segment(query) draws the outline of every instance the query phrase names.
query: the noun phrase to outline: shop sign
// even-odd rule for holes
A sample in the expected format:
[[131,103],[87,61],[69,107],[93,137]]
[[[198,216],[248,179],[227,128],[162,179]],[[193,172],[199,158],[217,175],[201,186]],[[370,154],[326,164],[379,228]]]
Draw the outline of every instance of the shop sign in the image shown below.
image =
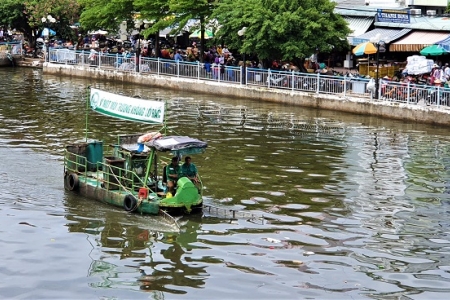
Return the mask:
[[377,13],[376,18],[377,18],[377,22],[382,22],[401,23],[410,23],[410,11],[408,10],[402,10],[382,9],[377,9]]

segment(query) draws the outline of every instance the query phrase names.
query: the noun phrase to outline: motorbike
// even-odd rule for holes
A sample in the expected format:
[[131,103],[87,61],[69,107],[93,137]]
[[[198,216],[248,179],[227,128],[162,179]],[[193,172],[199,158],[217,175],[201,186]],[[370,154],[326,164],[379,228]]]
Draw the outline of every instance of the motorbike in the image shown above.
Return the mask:
[[25,53],[24,55],[27,57],[35,58],[39,58],[43,59],[45,55],[44,51],[45,43],[43,39],[42,38],[38,38],[36,41],[36,43],[35,48],[30,48],[32,47],[26,46],[24,47]]

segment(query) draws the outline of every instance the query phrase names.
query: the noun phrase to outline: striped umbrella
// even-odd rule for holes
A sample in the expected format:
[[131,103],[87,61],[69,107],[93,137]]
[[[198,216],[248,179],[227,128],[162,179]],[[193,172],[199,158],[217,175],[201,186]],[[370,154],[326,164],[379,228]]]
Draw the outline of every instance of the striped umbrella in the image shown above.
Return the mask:
[[375,45],[373,43],[369,42],[365,42],[360,44],[359,44],[352,50],[353,54],[357,56],[368,55],[377,53],[377,49]]

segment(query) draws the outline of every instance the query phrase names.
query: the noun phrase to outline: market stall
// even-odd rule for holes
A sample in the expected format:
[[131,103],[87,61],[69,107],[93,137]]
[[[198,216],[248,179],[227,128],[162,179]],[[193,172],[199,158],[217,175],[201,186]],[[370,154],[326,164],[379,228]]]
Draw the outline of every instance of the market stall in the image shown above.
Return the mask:
[[[386,76],[393,77],[395,73],[405,68],[407,62],[398,62],[394,60],[379,59],[379,78]],[[371,58],[357,58],[358,68],[359,74],[365,76],[376,77],[376,73],[377,67],[376,60]]]

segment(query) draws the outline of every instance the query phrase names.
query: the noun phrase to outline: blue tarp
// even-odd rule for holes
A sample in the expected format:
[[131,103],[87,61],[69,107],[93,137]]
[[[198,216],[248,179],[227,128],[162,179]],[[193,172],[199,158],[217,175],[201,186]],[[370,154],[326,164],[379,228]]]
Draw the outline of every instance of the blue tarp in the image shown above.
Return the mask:
[[48,28],[44,28],[41,34],[41,37],[46,36],[56,35],[56,32],[53,30]]
[[446,38],[445,39],[435,43],[435,45],[437,45],[441,47],[448,52],[450,52],[450,36]]

